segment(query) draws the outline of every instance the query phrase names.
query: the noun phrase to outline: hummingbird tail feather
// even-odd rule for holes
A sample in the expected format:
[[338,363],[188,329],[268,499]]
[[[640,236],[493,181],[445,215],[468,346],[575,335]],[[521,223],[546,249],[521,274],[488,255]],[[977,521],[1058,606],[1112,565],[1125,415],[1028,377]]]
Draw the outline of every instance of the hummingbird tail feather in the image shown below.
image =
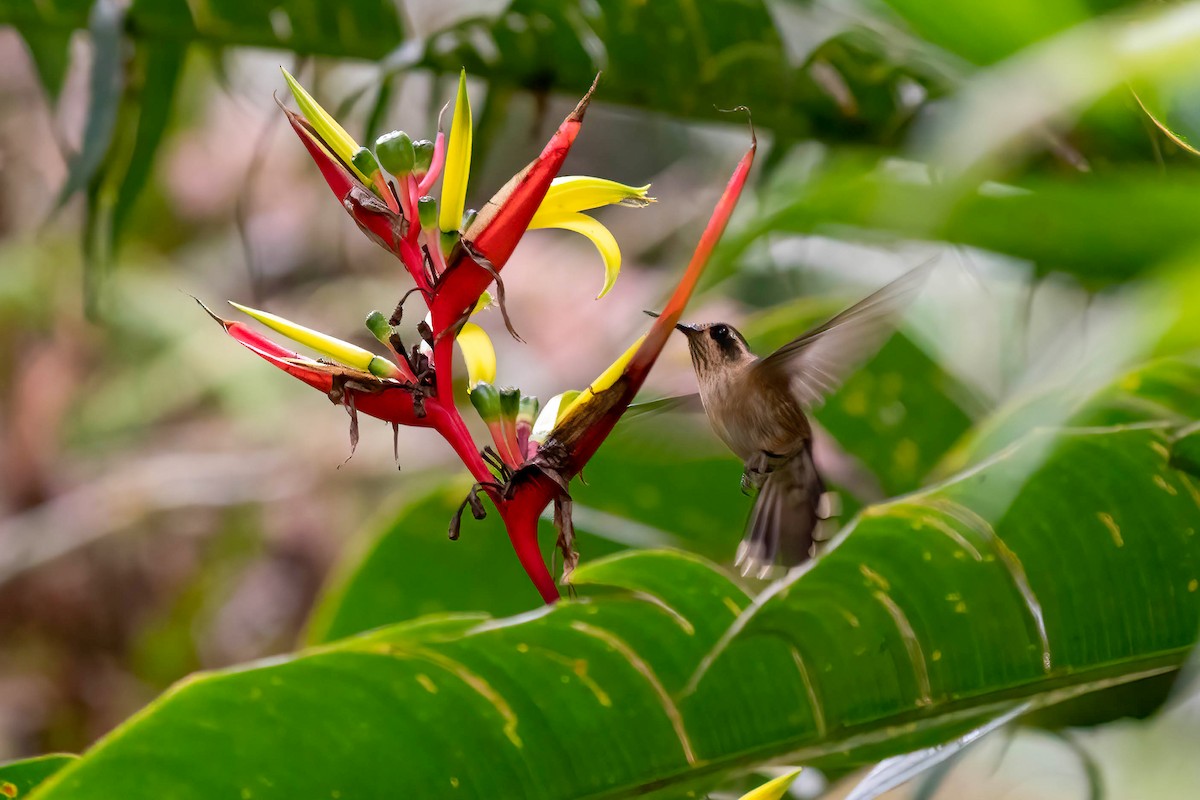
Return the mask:
[[814,465],[810,446],[805,448],[770,473],[763,482],[748,523],[745,536],[738,549],[735,565],[741,569],[743,575],[753,572],[762,578],[776,562],[791,568],[813,557],[817,526],[821,520],[822,500],[826,489]]

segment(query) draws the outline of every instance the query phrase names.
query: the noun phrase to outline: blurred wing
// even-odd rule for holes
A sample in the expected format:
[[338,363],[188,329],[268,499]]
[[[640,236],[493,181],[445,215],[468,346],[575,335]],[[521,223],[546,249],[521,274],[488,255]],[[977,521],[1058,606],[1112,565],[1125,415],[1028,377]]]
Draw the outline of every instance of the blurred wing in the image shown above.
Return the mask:
[[628,408],[621,420],[628,420],[648,415],[669,411],[692,412],[703,412],[704,409],[698,393],[694,393],[686,395],[667,397],[649,401],[633,403]]
[[920,291],[934,264],[932,260],[911,270],[858,303],[785,345],[753,366],[758,379],[773,382],[786,379],[800,402],[808,408],[816,407],[881,346],[894,330],[899,317]]

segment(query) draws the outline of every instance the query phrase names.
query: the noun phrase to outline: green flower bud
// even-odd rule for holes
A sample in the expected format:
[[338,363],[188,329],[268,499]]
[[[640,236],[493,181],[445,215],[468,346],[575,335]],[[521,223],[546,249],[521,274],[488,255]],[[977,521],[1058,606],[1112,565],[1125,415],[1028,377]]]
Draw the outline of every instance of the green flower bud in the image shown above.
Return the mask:
[[465,231],[468,230],[475,219],[478,213],[476,209],[468,209],[464,215],[461,230]]
[[354,167],[369,179],[379,171],[379,164],[374,154],[368,149],[364,147],[356,151],[352,159]]
[[536,418],[540,407],[540,403],[537,397],[531,396],[521,396],[519,404],[518,421],[528,421],[531,425]]
[[503,419],[513,421],[516,419],[519,409],[521,397],[520,390],[514,387],[504,387],[499,390],[499,400],[500,412]]
[[437,220],[437,202],[434,197],[427,195],[422,197],[418,201],[418,216],[422,229],[429,231],[436,230]]
[[422,139],[411,143],[414,151],[414,165],[412,171],[419,176],[424,176],[429,170],[431,165],[435,147],[434,142],[426,139]]
[[388,320],[380,311],[376,310],[370,313],[365,320],[365,324],[367,328],[381,343],[388,344],[392,333],[393,329]]
[[492,384],[485,382],[479,382],[469,394],[470,401],[485,423],[491,423],[497,420],[500,414],[500,395],[497,389]]
[[413,171],[415,156],[413,143],[409,136],[403,131],[392,131],[381,136],[376,140],[375,147],[376,153],[380,162],[387,171],[398,177],[406,176]]

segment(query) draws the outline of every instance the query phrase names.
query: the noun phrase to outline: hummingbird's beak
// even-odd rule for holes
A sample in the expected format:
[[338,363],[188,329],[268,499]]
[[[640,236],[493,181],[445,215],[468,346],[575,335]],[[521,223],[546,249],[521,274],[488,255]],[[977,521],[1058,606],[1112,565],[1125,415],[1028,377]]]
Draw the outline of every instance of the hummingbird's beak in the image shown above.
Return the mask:
[[[687,335],[697,332],[697,328],[693,325],[683,323],[679,323],[674,326],[676,330],[677,330]],[[644,313],[652,317],[656,318],[660,316],[660,314],[656,312],[648,310],[644,310]]]

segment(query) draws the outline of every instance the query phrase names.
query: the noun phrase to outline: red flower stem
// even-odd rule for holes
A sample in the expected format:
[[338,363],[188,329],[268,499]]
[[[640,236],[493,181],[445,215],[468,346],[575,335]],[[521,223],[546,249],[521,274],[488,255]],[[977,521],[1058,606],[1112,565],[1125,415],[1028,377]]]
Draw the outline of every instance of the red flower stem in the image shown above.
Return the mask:
[[428,239],[432,240],[429,245],[431,255],[437,276],[440,276],[446,273],[447,267],[446,259],[439,242],[437,242],[438,236],[427,236]]
[[[424,260],[421,252],[412,242],[402,239],[399,243],[399,257],[424,297],[429,293],[431,289],[424,265]],[[427,306],[429,301],[426,299]]]
[[414,212],[415,210],[414,206],[411,202],[411,194],[409,190],[409,185],[412,181],[411,176],[406,175],[399,178],[400,185],[396,188],[399,196],[400,211],[409,225],[409,233],[407,238],[411,241],[415,240],[414,228],[419,231],[420,224]]
[[448,405],[453,405],[453,385],[452,381],[455,332],[442,328],[438,315],[434,314],[432,321],[435,337],[433,345],[432,361],[436,370],[436,377],[435,392],[442,402]]
[[538,545],[538,522],[542,511],[553,497],[538,485],[527,485],[510,500],[497,505],[504,521],[511,543],[521,565],[546,604],[554,604],[560,597],[556,584],[546,565]]
[[419,196],[427,195],[440,174],[444,163],[446,144],[446,136],[440,129],[435,138],[434,148],[429,169],[425,176],[421,179],[417,189]]
[[508,536],[520,563],[545,603],[555,603],[559,598],[559,592],[542,556],[538,543],[538,522],[541,512],[553,498],[538,484],[528,485],[511,500],[504,500],[493,486],[495,480],[482,458],[456,407],[430,399],[426,408],[433,418],[432,427],[445,438],[477,481],[485,486],[485,490],[504,522]]
[[407,193],[409,206],[412,210],[413,215],[410,219],[409,240],[415,244],[422,228],[419,218],[419,201],[420,195],[418,191],[416,179],[410,175],[406,176],[402,190]]
[[431,398],[427,403],[427,412],[433,417],[432,426],[450,445],[476,481],[482,483],[491,483],[496,480],[483,460],[478,448],[457,409],[452,402],[447,403],[438,398]]

